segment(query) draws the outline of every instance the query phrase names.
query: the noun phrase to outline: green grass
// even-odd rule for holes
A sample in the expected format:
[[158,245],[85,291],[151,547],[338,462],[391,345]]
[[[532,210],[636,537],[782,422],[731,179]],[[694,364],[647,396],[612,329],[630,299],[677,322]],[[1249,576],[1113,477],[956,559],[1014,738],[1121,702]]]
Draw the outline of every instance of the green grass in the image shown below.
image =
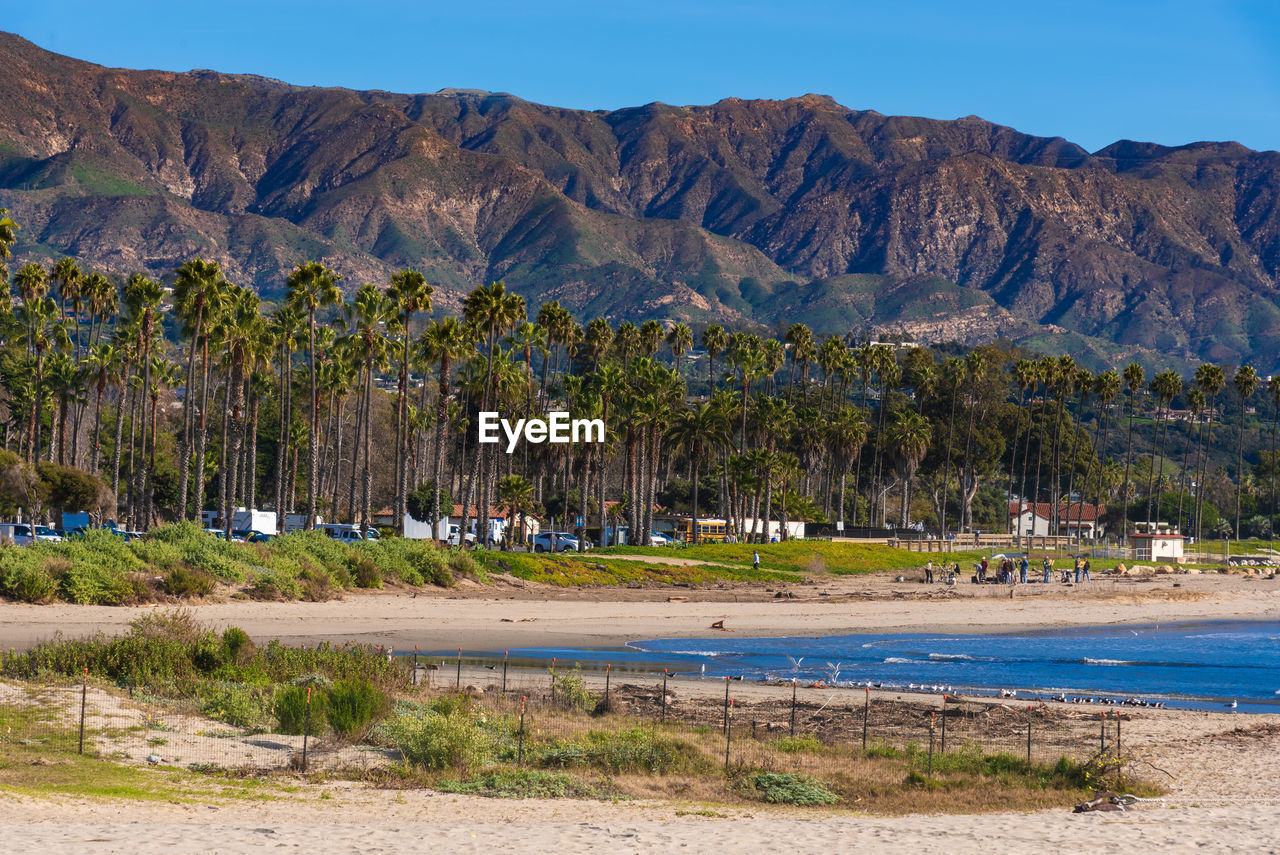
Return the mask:
[[[752,570],[749,559],[744,566],[719,567],[708,565],[680,566],[615,558],[615,554],[637,554],[638,550],[627,551],[625,547],[589,553],[583,557],[563,555],[487,552],[480,555],[480,560],[489,572],[508,573],[524,580],[562,587],[640,583],[673,584],[695,584],[725,581],[800,581],[799,573],[772,569]],[[687,557],[683,551],[678,555],[660,548],[650,548],[642,553],[671,557]]]
[[443,792],[486,796],[498,798],[605,798],[614,794],[605,782],[589,783],[567,773],[524,769],[504,769],[463,780],[446,779],[435,782],[435,788]]
[[750,571],[754,553],[760,553],[760,573],[809,574],[828,572],[834,575],[847,575],[869,573],[884,570],[903,570],[921,567],[931,557],[936,562],[941,560],[958,561],[963,569],[987,553],[978,551],[928,554],[877,544],[840,543],[825,541],[790,540],[786,542],[763,544],[735,544],[709,543],[681,548],[661,547],[617,546],[596,550],[591,554],[606,558],[615,555],[647,555],[704,561],[730,565],[737,572]]

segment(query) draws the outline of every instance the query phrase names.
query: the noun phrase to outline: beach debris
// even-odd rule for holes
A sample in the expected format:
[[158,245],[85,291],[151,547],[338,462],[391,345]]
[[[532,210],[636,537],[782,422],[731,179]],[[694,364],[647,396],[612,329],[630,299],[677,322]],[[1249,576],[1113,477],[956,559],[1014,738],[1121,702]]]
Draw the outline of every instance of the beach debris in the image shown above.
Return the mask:
[[668,603],[681,603],[688,602],[688,597],[682,596],[670,596],[666,599]]
[[151,765],[157,765],[163,762],[163,758],[153,752],[146,757],[146,762]]
[[1094,799],[1079,803],[1073,807],[1073,813],[1078,813],[1098,811],[1125,812],[1125,807],[1121,797],[1115,793],[1105,792],[1100,794]]
[[721,631],[728,632],[732,632],[733,630],[726,628],[724,624],[724,620],[719,620],[712,623],[709,628],[714,629]]

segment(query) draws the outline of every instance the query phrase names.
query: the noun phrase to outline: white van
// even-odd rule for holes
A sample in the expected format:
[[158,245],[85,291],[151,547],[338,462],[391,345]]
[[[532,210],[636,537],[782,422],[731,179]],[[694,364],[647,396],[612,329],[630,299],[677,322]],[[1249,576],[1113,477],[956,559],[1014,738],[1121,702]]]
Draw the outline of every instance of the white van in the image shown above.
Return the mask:
[[379,535],[376,529],[370,528],[365,536],[360,527],[353,524],[322,524],[321,529],[329,537],[344,543],[355,543],[379,540]]

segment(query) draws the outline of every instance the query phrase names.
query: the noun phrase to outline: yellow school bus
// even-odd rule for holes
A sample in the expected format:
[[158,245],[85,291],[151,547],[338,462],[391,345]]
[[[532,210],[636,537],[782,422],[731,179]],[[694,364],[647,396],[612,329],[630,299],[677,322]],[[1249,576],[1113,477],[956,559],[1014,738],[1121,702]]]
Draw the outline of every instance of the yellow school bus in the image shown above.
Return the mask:
[[[698,519],[698,542],[723,542],[727,534],[727,522],[722,519]],[[687,543],[693,543],[694,541],[691,535],[692,519],[675,520],[675,529],[678,539]]]

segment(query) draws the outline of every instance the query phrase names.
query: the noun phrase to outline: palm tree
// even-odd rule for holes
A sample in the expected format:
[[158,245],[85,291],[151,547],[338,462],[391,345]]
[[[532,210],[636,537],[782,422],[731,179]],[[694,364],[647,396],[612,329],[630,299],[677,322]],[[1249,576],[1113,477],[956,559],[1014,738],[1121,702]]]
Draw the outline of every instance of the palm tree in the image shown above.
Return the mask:
[[1239,367],[1233,379],[1233,385],[1240,399],[1241,410],[1238,433],[1236,479],[1235,514],[1235,537],[1238,542],[1240,538],[1241,495],[1244,483],[1243,464],[1243,438],[1245,427],[1247,402],[1256,390],[1259,380],[1255,369],[1248,365]]
[[395,479],[393,514],[397,527],[402,524],[409,490],[408,479],[408,434],[406,418],[410,350],[411,326],[414,315],[420,312],[430,313],[432,308],[431,299],[435,289],[426,283],[425,277],[421,272],[406,268],[392,275],[386,294],[393,307],[401,316],[401,362],[396,405],[396,438],[394,475]]
[[443,455],[448,424],[447,405],[450,395],[450,374],[453,361],[470,356],[474,351],[474,342],[466,327],[456,318],[448,317],[431,323],[422,336],[421,345],[428,358],[439,362],[438,377],[437,408],[432,473],[432,481],[435,487],[432,504],[432,516],[430,522],[434,532],[441,517],[439,499],[441,484]]
[[[187,518],[189,479],[193,449],[195,406],[200,406],[201,435],[207,430],[206,395],[198,398],[196,392],[195,363],[197,354],[204,345],[203,388],[207,394],[208,361],[206,323],[221,310],[223,291],[226,285],[219,263],[196,258],[181,265],[175,272],[173,298],[176,315],[183,321],[190,340],[182,413],[183,424],[178,443],[179,489],[177,514],[180,520]],[[203,460],[204,448],[202,443],[197,451],[196,518],[203,506]]]
[[[506,512],[509,524],[513,519],[518,518],[518,526],[523,534],[525,517],[534,506],[533,487],[524,477],[517,475],[511,475],[502,479],[497,485],[498,507]],[[506,528],[504,539],[506,548],[510,549],[515,526],[508,524]]]
[[318,408],[316,373],[316,343],[315,314],[321,308],[340,302],[341,295],[336,283],[342,279],[337,273],[317,262],[309,261],[297,266],[286,281],[289,303],[308,316],[308,330],[310,397],[308,447],[308,490],[305,529],[314,529],[318,486],[318,436],[317,432]]
[[1121,376],[1113,370],[1108,370],[1095,377],[1095,390],[1101,406],[1101,438],[1099,444],[1099,463],[1097,485],[1095,493],[1095,509],[1102,506],[1103,472],[1105,461],[1111,409],[1115,399],[1119,396],[1123,383]]
[[1194,522],[1197,541],[1202,539],[1203,485],[1207,479],[1208,463],[1208,448],[1213,442],[1213,417],[1217,407],[1217,396],[1226,387],[1226,375],[1221,367],[1206,363],[1198,367],[1195,373],[1196,384],[1204,394],[1207,402],[1205,428],[1205,451],[1201,460],[1197,481],[1200,486],[1196,492],[1197,501]]
[[101,438],[101,422],[103,398],[106,387],[117,382],[121,374],[121,358],[119,350],[109,342],[99,342],[89,349],[86,368],[88,375],[92,378],[96,391],[96,398],[93,435],[91,449],[90,470],[96,473],[100,472]]
[[12,246],[16,241],[17,224],[8,216],[8,210],[0,207],[0,281],[7,281],[8,275],[7,261],[10,256]]
[[[1024,432],[1024,449],[1023,453],[1021,479],[1018,491],[1019,497],[1017,513],[1014,519],[1018,529],[1016,533],[1018,545],[1022,542],[1021,522],[1025,500],[1026,477],[1033,423],[1031,408],[1026,403],[1027,396],[1035,390],[1040,378],[1039,365],[1035,360],[1021,359],[1015,363],[1013,370],[1014,378],[1019,391],[1019,425],[1024,409],[1027,417]],[[1017,449],[1016,435],[1011,458],[1010,492],[1012,492],[1012,475]]]
[[910,490],[910,483],[926,453],[931,437],[932,429],[927,419],[918,413],[904,410],[898,413],[886,432],[886,444],[895,461],[895,467],[903,483],[900,525],[905,529],[909,523],[908,514]]
[[[839,472],[839,489],[837,507],[838,529],[843,531],[845,518],[845,498],[846,478],[851,464],[858,456],[867,438],[869,429],[862,410],[845,404],[834,412],[828,422],[826,436],[827,445]],[[856,517],[857,494],[855,489],[855,525]]]
[[[606,319],[598,317],[586,324],[584,336],[584,343],[591,356],[593,373],[600,369],[600,360],[606,355],[613,340],[613,331]],[[544,362],[543,385],[543,394],[545,395],[545,359]]]
[[[525,300],[517,295],[507,293],[504,282],[498,281],[474,289],[464,301],[463,308],[466,321],[484,334],[487,342],[487,364],[482,409],[490,412],[493,399],[493,372],[496,340],[498,336],[526,318]],[[493,455],[487,453],[487,447],[482,446],[477,448],[477,462],[480,467],[480,513],[485,514],[478,529],[484,528],[478,539],[483,543],[488,536],[487,523],[490,502],[488,462]],[[469,506],[464,512],[463,532],[469,527]],[[471,496],[466,496],[463,505],[469,505]]]
[[689,454],[692,485],[692,505],[690,537],[695,545],[699,542],[699,487],[701,463],[708,453],[730,444],[731,429],[723,411],[709,402],[695,402],[689,407],[678,412],[668,432],[669,436],[676,445],[686,450]]
[[682,359],[692,346],[693,342],[692,332],[688,325],[682,322],[675,323],[667,334],[666,340],[672,352],[674,369],[679,373]]
[[1148,504],[1147,523],[1147,530],[1151,531],[1153,512],[1158,511],[1158,499],[1153,492],[1157,466],[1163,473],[1165,427],[1168,422],[1166,410],[1174,398],[1181,392],[1182,378],[1172,371],[1164,371],[1152,379],[1151,390],[1157,401],[1157,441],[1158,451],[1153,457],[1147,493]]
[[723,327],[717,324],[710,324],[704,330],[701,339],[703,347],[708,353],[709,358],[708,369],[708,381],[713,391],[716,386],[714,371],[715,361],[718,355],[724,351],[728,342],[728,337]]
[[[150,391],[153,363],[151,352],[156,330],[156,322],[163,293],[160,284],[140,274],[134,274],[125,286],[124,299],[132,315],[138,318],[138,330],[137,351],[142,369],[141,390],[145,411],[145,396]],[[149,459],[147,455],[148,443],[147,421],[144,410],[142,421],[142,470],[133,475],[131,494],[143,499],[145,512],[146,491],[152,480],[153,473],[145,461],[154,462],[154,448]],[[136,526],[139,509],[135,503],[130,507]],[[149,515],[143,519],[141,526],[145,531],[151,520]],[[154,445],[154,433],[151,440]]]
[[643,355],[651,358],[655,356],[664,337],[664,330],[659,322],[653,319],[644,321],[641,325],[639,332],[640,348]]
[[393,309],[375,286],[363,285],[343,308],[349,330],[348,341],[351,355],[361,366],[361,396],[356,426],[355,451],[352,455],[351,479],[349,493],[349,509],[352,522],[356,520],[357,472],[362,450],[364,455],[363,486],[361,492],[361,530],[367,530],[371,514],[372,471],[371,466],[371,436],[373,376],[377,368],[385,360],[389,347],[384,331],[388,321],[394,317]]
[[[29,347],[35,358],[35,394],[32,402],[28,433],[28,461],[34,463],[41,455],[44,396],[43,384],[45,355],[48,351],[66,338],[65,331],[58,318],[58,306],[51,298],[43,297],[25,301],[17,317],[28,332]],[[52,456],[54,445],[51,434],[50,451]]]
[[1125,509],[1123,538],[1127,542],[1128,532],[1128,507],[1130,499],[1130,481],[1129,477],[1132,457],[1133,435],[1133,426],[1137,403],[1136,399],[1138,394],[1145,384],[1145,372],[1141,365],[1135,363],[1131,363],[1124,369],[1123,376],[1124,383],[1129,393],[1129,407],[1128,434],[1124,476],[1121,488],[1121,496]]
[[286,474],[289,468],[288,451],[292,421],[293,380],[292,357],[294,341],[301,326],[301,314],[286,302],[273,312],[268,327],[271,338],[280,355],[278,406],[279,429],[277,436],[277,448],[275,474],[275,506],[277,514],[278,531],[282,533],[286,530]]
[[597,451],[598,459],[597,467],[600,473],[598,491],[598,510],[601,533],[601,544],[605,546],[609,545],[606,523],[605,476],[605,458],[609,435],[610,404],[626,393],[628,379],[616,365],[606,364],[596,371],[593,378],[593,384],[601,402],[601,412],[606,431],[606,442],[599,443]]

